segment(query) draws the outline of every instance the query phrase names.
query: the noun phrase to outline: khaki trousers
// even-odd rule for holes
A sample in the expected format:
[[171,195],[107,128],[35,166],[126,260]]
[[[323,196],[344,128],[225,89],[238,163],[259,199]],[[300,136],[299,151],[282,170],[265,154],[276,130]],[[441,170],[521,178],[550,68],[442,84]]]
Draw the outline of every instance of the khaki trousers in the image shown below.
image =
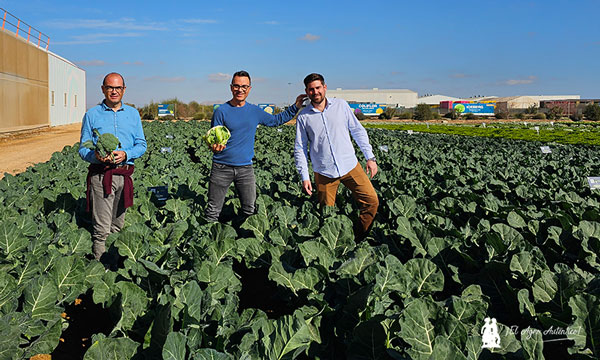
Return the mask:
[[377,195],[373,186],[361,165],[357,163],[356,167],[347,174],[339,178],[330,178],[315,172],[315,181],[317,189],[317,196],[320,204],[328,206],[334,206],[338,187],[340,183],[350,189],[354,198],[359,205],[360,214],[359,221],[355,229],[355,236],[362,239],[367,233],[371,226],[377,211],[379,203]]
[[122,197],[124,182],[124,177],[121,175],[113,175],[112,180],[112,193],[105,196],[102,182],[104,174],[96,174],[91,177],[90,185],[91,189],[93,231],[92,235],[93,245],[93,252],[96,259],[99,260],[105,252],[105,241],[109,234],[117,232],[123,227],[125,215],[124,203]]

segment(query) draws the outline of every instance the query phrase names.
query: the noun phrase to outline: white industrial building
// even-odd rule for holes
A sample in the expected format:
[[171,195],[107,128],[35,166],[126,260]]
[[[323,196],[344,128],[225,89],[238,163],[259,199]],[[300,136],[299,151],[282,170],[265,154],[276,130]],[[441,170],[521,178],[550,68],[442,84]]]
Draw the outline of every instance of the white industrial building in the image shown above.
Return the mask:
[[[49,37],[32,27],[19,28],[20,24],[26,24],[4,10],[4,21],[0,33],[0,93],[0,133],[28,130],[42,127],[68,124],[81,122],[86,109],[86,94],[85,71],[71,62],[49,51]],[[9,14],[11,21],[5,21]]]
[[496,104],[496,108],[500,111],[507,111],[515,109],[526,109],[530,107],[540,107],[540,101],[527,96],[514,96],[512,97],[502,97],[493,99]]
[[441,101],[461,101],[462,99],[439,94],[437,95],[430,95],[419,97],[417,101],[418,104],[426,104],[432,106],[439,106]]
[[540,101],[564,100],[578,100],[580,99],[580,95],[526,95],[526,96],[535,100],[539,102]]
[[413,108],[418,104],[418,93],[411,90],[405,89],[380,89],[376,88],[370,89],[346,89],[338,88],[334,90],[327,89],[327,97],[340,98],[345,100],[348,102],[353,102],[372,103],[383,104],[396,107]]
[[48,52],[48,77],[50,126],[64,125],[81,122],[86,111],[86,80],[85,71],[69,61],[49,51]]

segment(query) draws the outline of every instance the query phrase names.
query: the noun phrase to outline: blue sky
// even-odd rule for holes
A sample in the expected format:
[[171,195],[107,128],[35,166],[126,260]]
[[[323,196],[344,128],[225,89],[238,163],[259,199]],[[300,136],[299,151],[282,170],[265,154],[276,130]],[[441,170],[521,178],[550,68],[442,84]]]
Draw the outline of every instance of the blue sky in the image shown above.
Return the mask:
[[239,69],[247,70],[253,78],[253,88],[248,101],[255,103],[288,103],[303,90],[302,78],[313,71],[323,74],[330,89],[340,88],[407,88],[418,92],[463,97],[475,95],[529,95],[578,94],[585,98],[599,98],[600,22],[600,0],[564,1],[467,1],[457,2],[435,1],[306,1],[295,2],[273,1],[132,1],[108,2],[82,1],[0,0],[0,6],[50,36],[50,50],[78,64],[87,73],[87,102],[89,106],[101,100],[100,83],[106,72],[117,71],[125,76],[127,88],[124,100],[139,106],[175,96],[185,102],[213,103],[228,100],[230,76]]

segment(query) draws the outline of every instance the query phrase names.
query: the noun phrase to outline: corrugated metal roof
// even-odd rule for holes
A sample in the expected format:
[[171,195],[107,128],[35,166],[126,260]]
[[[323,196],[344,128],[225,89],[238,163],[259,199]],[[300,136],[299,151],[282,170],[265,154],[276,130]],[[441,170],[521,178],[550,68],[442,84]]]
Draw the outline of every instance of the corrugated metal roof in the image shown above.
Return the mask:
[[490,98],[486,100],[492,100],[498,102],[506,102],[510,101],[517,100],[517,99],[522,100],[534,102],[538,100],[536,100],[527,96],[509,96],[511,97],[506,97]]
[[416,94],[416,92],[408,89],[381,89],[377,88],[373,89],[347,89],[337,88],[335,89],[328,89],[328,92],[334,92],[339,91],[337,92],[353,93],[351,92],[360,93],[407,93]]
[[73,66],[84,71],[86,71],[85,70],[81,68],[72,62],[48,50],[48,54],[56,57]]

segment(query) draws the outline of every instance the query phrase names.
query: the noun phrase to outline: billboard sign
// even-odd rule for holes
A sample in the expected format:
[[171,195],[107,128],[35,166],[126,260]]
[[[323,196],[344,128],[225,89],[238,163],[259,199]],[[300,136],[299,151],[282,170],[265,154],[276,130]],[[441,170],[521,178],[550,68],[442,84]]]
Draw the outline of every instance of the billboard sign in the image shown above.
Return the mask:
[[266,112],[270,114],[274,114],[273,113],[275,109],[275,105],[273,104],[258,104],[259,107]]
[[495,104],[491,103],[454,103],[453,108],[457,113],[464,114],[471,113],[475,115],[481,115],[483,116],[494,115]]
[[367,116],[376,116],[384,112],[384,111],[387,106],[382,104],[364,103],[352,103],[348,105],[353,109],[354,113],[361,112]]
[[172,116],[174,116],[174,108],[175,110],[174,104],[158,104],[158,115],[159,117],[171,115]]

